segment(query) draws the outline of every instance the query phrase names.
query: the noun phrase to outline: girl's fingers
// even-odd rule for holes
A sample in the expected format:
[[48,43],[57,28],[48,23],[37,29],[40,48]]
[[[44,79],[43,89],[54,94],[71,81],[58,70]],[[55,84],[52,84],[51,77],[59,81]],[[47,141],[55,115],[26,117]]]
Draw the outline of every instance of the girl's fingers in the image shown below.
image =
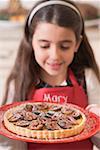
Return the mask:
[[100,104],[91,104],[87,106],[86,109],[87,110],[94,113],[99,116],[100,116]]

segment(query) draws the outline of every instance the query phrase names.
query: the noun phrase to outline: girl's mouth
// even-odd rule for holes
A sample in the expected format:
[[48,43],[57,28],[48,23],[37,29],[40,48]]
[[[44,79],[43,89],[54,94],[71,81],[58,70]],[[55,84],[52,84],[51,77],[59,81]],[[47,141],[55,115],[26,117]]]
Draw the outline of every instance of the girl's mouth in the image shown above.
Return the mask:
[[59,70],[62,64],[63,63],[47,63],[47,64],[51,69],[55,70]]

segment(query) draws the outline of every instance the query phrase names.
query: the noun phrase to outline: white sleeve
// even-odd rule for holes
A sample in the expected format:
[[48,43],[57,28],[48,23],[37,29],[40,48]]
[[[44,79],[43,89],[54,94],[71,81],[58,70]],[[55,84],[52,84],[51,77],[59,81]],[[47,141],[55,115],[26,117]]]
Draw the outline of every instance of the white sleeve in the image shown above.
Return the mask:
[[[10,84],[9,88],[8,95],[6,102],[6,104],[12,103],[13,102],[13,98],[15,90],[14,82],[13,80]],[[2,94],[0,96],[0,106],[2,106],[4,94],[5,94],[5,84],[6,86],[5,82],[2,90]]]
[[100,104],[100,83],[97,78],[93,70],[91,69],[86,69],[85,72],[86,84],[87,88],[88,100],[89,104]]
[[[100,83],[97,78],[94,72],[92,71],[94,70],[88,69],[85,70],[85,75],[87,88],[87,92],[88,96],[89,104],[100,104]],[[100,149],[100,132],[98,132],[98,133],[94,135],[91,139],[94,144]]]
[[15,88],[14,84],[15,84],[13,80],[10,84],[8,94],[7,100],[7,104],[14,102],[13,101],[14,94],[15,90]]

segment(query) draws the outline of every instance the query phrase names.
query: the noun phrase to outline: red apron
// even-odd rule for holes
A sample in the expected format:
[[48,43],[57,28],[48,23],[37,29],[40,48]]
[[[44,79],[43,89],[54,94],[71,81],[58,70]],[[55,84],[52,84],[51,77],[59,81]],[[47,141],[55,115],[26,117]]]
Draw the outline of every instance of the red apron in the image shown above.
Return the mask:
[[[78,84],[76,79],[72,71],[70,69],[69,71],[69,77],[71,81],[72,85],[72,86],[61,87],[47,88],[41,88],[31,92],[31,97],[33,101],[43,101],[47,102],[62,103],[70,103],[75,104],[81,107],[85,108],[88,104],[88,100],[86,95],[82,87]],[[87,140],[76,142],[69,143],[53,144],[44,144],[28,143],[28,150],[62,150],[60,149],[67,150],[92,150],[93,148],[93,146],[90,140],[91,139],[87,139]]]

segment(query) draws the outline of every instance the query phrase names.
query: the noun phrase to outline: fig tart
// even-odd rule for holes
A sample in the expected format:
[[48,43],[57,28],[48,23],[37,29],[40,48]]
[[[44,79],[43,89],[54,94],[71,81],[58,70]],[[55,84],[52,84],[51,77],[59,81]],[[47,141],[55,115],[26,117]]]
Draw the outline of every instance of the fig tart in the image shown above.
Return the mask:
[[84,129],[86,121],[86,117],[84,113],[79,109],[76,106],[76,108],[72,105],[68,104],[64,105],[60,104],[43,102],[37,102],[31,103],[27,102],[29,103],[24,103],[9,109],[9,110],[6,111],[4,115],[4,124],[7,129],[12,132],[18,135],[30,138],[41,139],[57,139],[70,137],[81,133]]

